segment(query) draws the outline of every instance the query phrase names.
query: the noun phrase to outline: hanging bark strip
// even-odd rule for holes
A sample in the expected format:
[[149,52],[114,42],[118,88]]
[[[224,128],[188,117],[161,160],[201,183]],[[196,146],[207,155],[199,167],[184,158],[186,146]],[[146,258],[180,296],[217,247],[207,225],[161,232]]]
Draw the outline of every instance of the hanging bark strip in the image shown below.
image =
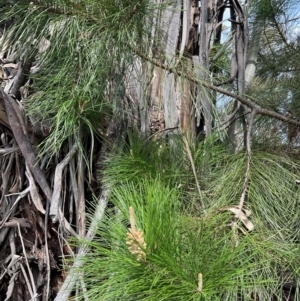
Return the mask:
[[245,93],[245,78],[246,58],[248,46],[248,32],[247,19],[244,10],[238,0],[233,0],[230,2],[231,8],[231,17],[230,21],[232,22],[232,30],[235,34],[235,41],[237,70],[237,85],[239,93],[242,95]]
[[56,167],[55,171],[54,184],[54,188],[51,203],[49,214],[51,218],[53,223],[57,222],[59,219],[59,209],[61,206],[61,197],[60,199],[62,184],[62,173],[64,169],[76,153],[78,149],[78,145],[76,144],[75,144],[67,155]]
[[37,182],[45,195],[48,201],[52,200],[51,199],[52,193],[45,176],[43,172],[37,163],[37,159],[34,153],[34,151],[25,130],[25,125],[21,113],[16,104],[14,105],[15,100],[4,92],[3,88],[0,88],[1,95],[5,102],[5,107],[9,122],[15,138],[28,166],[34,177]]
[[[211,38],[213,19],[213,5],[212,0],[208,0],[204,1],[201,1],[200,27],[199,50],[199,64],[197,69],[197,76],[205,81],[209,81],[209,47]],[[212,128],[212,98],[209,89],[203,85],[198,85],[198,91],[196,107],[197,106],[196,112],[197,124],[200,124],[201,115],[201,111],[203,111],[205,126],[206,135],[210,135]],[[202,107],[202,110],[199,108]]]

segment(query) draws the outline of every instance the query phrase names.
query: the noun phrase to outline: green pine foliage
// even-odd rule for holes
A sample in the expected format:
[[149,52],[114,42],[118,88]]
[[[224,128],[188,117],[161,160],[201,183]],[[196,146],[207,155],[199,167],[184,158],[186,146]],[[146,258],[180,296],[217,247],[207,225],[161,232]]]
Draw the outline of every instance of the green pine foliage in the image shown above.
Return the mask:
[[[230,293],[237,295],[242,289],[246,292],[253,286],[274,285],[274,280],[260,276],[267,268],[265,257],[258,261],[254,261],[254,257],[258,257],[257,250],[248,246],[253,238],[247,235],[242,237],[236,247],[233,233],[228,225],[230,217],[225,218],[221,213],[213,213],[200,217],[191,216],[184,212],[179,201],[180,197],[177,190],[166,185],[162,185],[159,179],[141,181],[137,186],[129,183],[115,189],[112,196],[112,201],[119,211],[116,216],[108,216],[99,227],[98,238],[91,246],[93,251],[84,260],[83,272],[87,287],[86,295],[93,300],[217,300]],[[131,253],[126,240],[129,226],[129,206],[134,208],[136,215],[136,227],[143,231],[146,247],[144,251],[146,255],[144,261],[138,261],[137,256]],[[202,283],[199,284],[199,277],[202,277]]]
[[[159,176],[161,182],[175,186],[194,189],[195,181],[190,160],[187,154],[187,149],[182,136],[172,136],[172,144],[168,143],[166,138],[158,139],[145,139],[139,135],[135,134],[129,134],[129,138],[122,151],[117,150],[108,157],[103,164],[103,171],[101,175],[101,181],[112,186],[119,185],[125,182],[131,181],[136,184],[142,179],[154,179]],[[204,143],[199,143],[189,146],[197,174],[204,174],[207,170],[211,170],[217,168],[225,157],[226,151],[225,146],[220,143],[218,135],[213,135],[206,139]],[[208,178],[204,179],[200,175],[198,180],[203,182],[203,186],[208,180]]]
[[[264,225],[274,231],[282,231],[289,229],[290,233],[286,232],[283,236],[287,241],[295,239],[295,235],[298,233],[297,228],[297,221],[299,217],[299,186],[297,186],[296,181],[299,177],[299,165],[284,154],[280,155],[264,151],[254,150],[252,154],[250,173],[250,179],[247,196],[246,205],[248,209],[252,211],[259,220],[264,222]],[[212,195],[217,201],[217,206],[227,206],[230,204],[238,204],[243,189],[244,177],[246,170],[247,155],[243,152],[230,156],[228,156],[220,170],[216,170],[213,177],[214,179],[209,184],[209,190],[211,190]],[[230,189],[227,188],[230,184]]]
[[[87,129],[91,136],[99,135],[107,125],[107,119],[112,115],[115,108],[121,108],[124,95],[125,72],[128,76],[135,55],[132,49],[143,49],[146,53],[149,48],[152,21],[151,17],[158,7],[149,0],[137,1],[113,1],[109,0],[93,1],[56,1],[43,0],[39,1],[13,1],[9,4],[5,1],[0,1],[0,22],[10,25],[3,33],[1,40],[1,48],[11,52],[15,60],[20,60],[32,66],[30,78],[25,88],[30,91],[30,96],[23,100],[28,115],[33,117],[35,122],[46,122],[51,125],[49,130],[50,134],[41,146],[40,155],[47,154],[52,155],[61,149],[63,142],[73,135],[77,139],[81,128]],[[159,34],[155,39],[159,40]]]
[[[266,140],[262,151],[260,141],[253,141],[253,145],[244,208],[247,220],[255,227],[251,232],[232,211],[238,204],[245,187],[248,158],[243,150],[230,156],[220,139],[221,133],[217,133],[197,144],[188,147],[182,137],[172,137],[172,146],[168,141],[130,135],[123,150],[114,150],[104,161],[99,177],[103,185],[110,188],[110,209],[99,225],[97,240],[83,243],[90,245],[90,252],[82,259],[84,263],[80,270],[87,290],[82,293],[82,299],[110,301],[117,300],[183,300],[265,300],[282,299],[282,285],[299,277],[299,189],[297,185],[300,165],[281,152],[276,155],[268,150]],[[69,137],[76,141],[84,127],[92,136],[100,134],[115,108],[121,108],[125,78],[133,64],[136,49],[148,54],[151,45],[160,46],[160,32],[151,37],[151,26],[159,7],[151,1],[113,0],[89,1],[53,0],[14,1],[0,0],[0,22],[8,25],[1,38],[1,47],[13,56],[15,61],[22,60],[34,67],[26,87],[30,93],[23,101],[27,114],[40,122],[48,122],[51,126],[50,135],[43,141],[41,154],[53,155]],[[269,51],[260,51],[257,77],[247,91],[249,95],[260,99],[259,103],[278,111],[291,112],[296,116],[299,110],[298,67],[291,75],[283,76],[281,67],[297,67],[298,40],[292,45],[284,45],[281,38],[266,26],[264,39],[273,38],[267,45],[274,46],[278,55],[271,56]],[[257,17],[263,13],[269,23],[279,14],[282,1],[275,1],[278,11],[274,11],[270,1],[257,1]],[[221,81],[230,75],[227,51],[227,48],[213,66]],[[211,54],[212,59],[222,47],[217,45]],[[282,143],[284,135],[279,133],[277,137]]]
[[[298,222],[298,190],[297,183],[299,166],[289,158],[262,151],[253,151],[251,163],[249,185],[244,209],[251,211],[249,218],[255,228],[249,232],[240,219],[235,217],[229,208],[237,206],[242,193],[247,163],[247,157],[244,152],[229,156],[220,147],[217,143],[203,143],[192,151],[201,186],[201,197],[198,194],[184,144],[177,143],[178,148],[170,147],[160,141],[140,139],[131,139],[124,151],[115,152],[106,160],[101,177],[112,189],[110,197],[113,206],[99,225],[98,238],[90,244],[91,252],[85,257],[82,271],[87,288],[84,296],[94,300],[235,300],[242,298],[246,300],[270,300],[275,297],[283,300],[282,285],[298,275],[299,254],[297,245],[299,229]],[[209,147],[211,154],[218,153],[218,160],[213,156],[205,156]],[[205,205],[205,210],[198,210],[201,206],[195,207],[201,200]],[[134,227],[130,213],[131,207],[134,211]],[[135,244],[132,240],[133,227],[136,231]]]

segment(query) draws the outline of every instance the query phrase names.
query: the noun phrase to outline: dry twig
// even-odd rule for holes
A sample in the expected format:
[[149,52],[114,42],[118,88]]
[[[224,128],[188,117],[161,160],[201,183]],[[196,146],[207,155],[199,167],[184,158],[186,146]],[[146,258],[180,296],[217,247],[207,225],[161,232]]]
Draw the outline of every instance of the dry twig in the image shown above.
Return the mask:
[[183,139],[185,143],[187,153],[189,158],[193,173],[196,183],[196,184],[198,191],[200,199],[200,202],[203,209],[204,209],[204,204],[202,200],[202,195],[198,179],[194,162],[190,148],[186,137],[183,134]]
[[22,268],[23,267],[21,264],[21,268],[25,278],[28,288],[29,291],[32,297],[32,300],[34,301],[38,301],[36,300],[37,294],[36,286],[35,284],[33,275],[31,270],[29,264],[26,251],[24,244],[22,235],[21,233],[20,224],[18,224],[18,231],[21,242],[25,260],[30,278],[30,282],[28,281],[26,272]]

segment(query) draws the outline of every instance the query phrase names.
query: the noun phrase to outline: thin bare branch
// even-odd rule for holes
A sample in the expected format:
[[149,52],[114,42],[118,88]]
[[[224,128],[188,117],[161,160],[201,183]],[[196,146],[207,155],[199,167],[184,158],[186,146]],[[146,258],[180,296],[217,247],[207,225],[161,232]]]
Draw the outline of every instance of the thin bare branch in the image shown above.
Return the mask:
[[230,97],[239,101],[246,106],[253,110],[255,109],[257,114],[265,115],[279,120],[285,122],[299,126],[300,126],[300,121],[294,118],[289,117],[268,109],[263,108],[257,103],[258,101],[249,96],[245,95],[240,95],[234,92],[232,92],[207,82],[205,82],[198,78],[193,74],[184,74],[180,71],[176,69],[170,67],[159,61],[155,59],[149,58],[147,55],[136,49],[133,49],[134,52],[143,59],[150,62],[154,65],[176,75],[185,77],[193,82],[204,86],[205,87]]
[[7,222],[3,223],[2,227],[7,227],[12,228],[20,226],[20,227],[25,228],[31,228],[32,226],[32,225],[27,219],[23,218],[19,218],[17,219],[12,219]]
[[[29,264],[26,251],[24,244],[23,238],[21,232],[20,225],[18,222],[18,231],[22,246],[24,256],[28,271],[30,278],[31,286],[28,282],[28,288],[31,293],[33,301],[37,301],[36,299],[37,293],[36,286],[35,284],[33,275],[31,270]],[[24,278],[26,274],[25,270],[24,269]],[[22,268],[22,265],[21,266]]]
[[19,147],[12,147],[10,148],[1,148],[0,151],[0,155],[6,155],[19,150]]
[[77,176],[78,198],[78,202],[76,205],[77,209],[76,216],[76,221],[77,231],[79,235],[79,237],[83,238],[85,236],[86,232],[86,227],[85,206],[85,193],[84,189],[85,169],[85,164],[84,159],[82,155],[82,153],[78,153],[77,166]]
[[252,155],[251,150],[251,140],[252,130],[254,119],[256,114],[256,110],[252,110],[249,121],[249,123],[247,135],[247,167],[245,177],[244,185],[242,193],[238,207],[241,211],[243,208],[246,196],[249,183],[250,170],[251,164]]
[[189,158],[193,173],[196,183],[196,184],[198,191],[200,199],[200,202],[203,209],[204,207],[204,205],[202,201],[202,195],[198,179],[194,162],[190,148],[187,138],[183,135],[183,139],[185,144],[187,153]]
[[[72,267],[70,270],[68,275],[63,284],[54,301],[68,301],[69,296],[78,280],[82,276],[78,270],[83,264],[83,259],[89,249],[86,244],[80,247],[79,251]],[[86,241],[92,241],[96,233],[98,227],[103,217],[108,201],[108,197],[110,190],[106,188],[102,193],[99,199],[90,227],[86,236]]]

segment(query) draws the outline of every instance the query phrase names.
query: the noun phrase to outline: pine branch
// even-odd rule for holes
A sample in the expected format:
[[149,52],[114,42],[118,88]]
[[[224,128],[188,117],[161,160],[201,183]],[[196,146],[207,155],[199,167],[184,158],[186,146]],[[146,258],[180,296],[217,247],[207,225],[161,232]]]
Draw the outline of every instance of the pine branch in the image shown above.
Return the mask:
[[174,68],[168,66],[158,60],[149,57],[145,54],[135,48],[130,48],[140,57],[156,66],[169,72],[186,78],[192,82],[196,83],[214,91],[215,91],[227,96],[232,97],[251,109],[256,111],[256,115],[257,114],[265,115],[279,120],[285,122],[296,125],[296,126],[300,126],[300,121],[286,116],[271,110],[263,108],[258,104],[257,105],[257,100],[249,96],[243,95],[238,94],[212,84],[205,82],[198,78],[196,78],[194,74],[185,74],[181,71]]

